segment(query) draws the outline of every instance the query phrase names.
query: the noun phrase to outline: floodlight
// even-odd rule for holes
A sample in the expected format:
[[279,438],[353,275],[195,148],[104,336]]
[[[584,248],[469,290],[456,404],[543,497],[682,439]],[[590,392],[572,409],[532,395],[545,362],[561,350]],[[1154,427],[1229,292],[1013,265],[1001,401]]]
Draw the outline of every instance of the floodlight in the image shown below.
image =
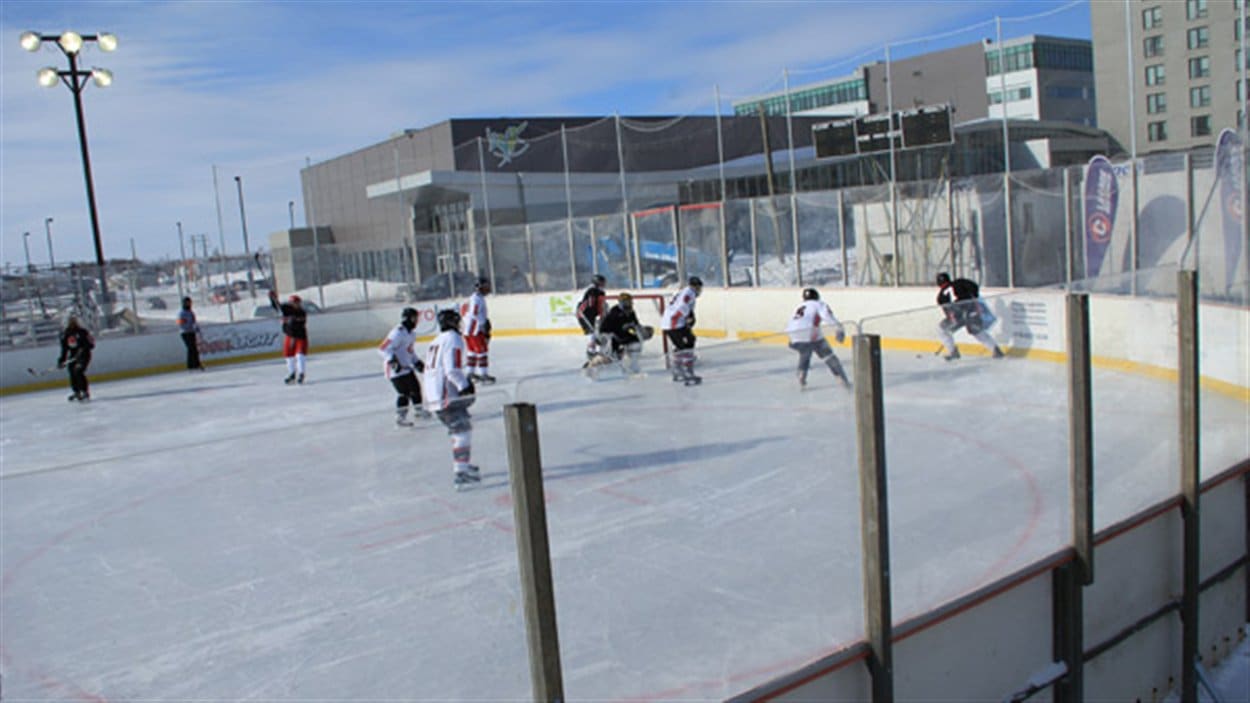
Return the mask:
[[102,51],[109,52],[114,51],[117,47],[118,41],[115,35],[108,33],[99,33],[97,36],[97,44]]
[[20,44],[24,50],[33,52],[39,49],[42,41],[40,35],[32,31],[27,31],[22,33],[20,40]]
[[50,67],[44,67],[37,72],[37,80],[40,85],[46,87],[54,87],[59,81],[59,75],[57,69]]
[[113,81],[113,74],[109,70],[97,67],[93,67],[91,74],[95,84],[100,87],[107,87],[111,85]]
[[58,43],[67,54],[77,54],[80,50],[83,44],[82,36],[75,32],[71,31],[67,31],[59,37]]

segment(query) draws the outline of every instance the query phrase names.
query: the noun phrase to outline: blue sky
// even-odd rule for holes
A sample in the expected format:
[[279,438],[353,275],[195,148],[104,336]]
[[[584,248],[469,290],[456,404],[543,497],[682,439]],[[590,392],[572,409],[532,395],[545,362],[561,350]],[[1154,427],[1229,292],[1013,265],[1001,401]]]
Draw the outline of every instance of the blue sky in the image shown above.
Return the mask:
[[[781,89],[783,71],[789,70],[791,87],[849,73],[856,65],[883,58],[886,42],[896,58],[994,37],[994,16],[1002,16],[1004,39],[1034,33],[1089,38],[1089,5],[1068,0],[936,0],[697,2],[348,2],[207,0],[180,2],[6,0],[0,4],[0,263],[24,264],[23,233],[29,231],[32,262],[48,263],[44,218],[51,217],[56,262],[94,260],[71,93],[63,85],[50,90],[37,85],[34,73],[43,66],[66,67],[65,58],[52,46],[30,54],[18,46],[20,32],[112,32],[120,39],[116,53],[85,49],[81,63],[114,71],[113,87],[87,87],[83,102],[106,257],[128,257],[132,237],[140,259],[178,256],[177,221],[187,234],[207,233],[215,249],[220,238],[212,177],[217,166],[225,247],[231,252],[243,250],[235,176],[242,177],[250,246],[267,248],[268,234],[289,226],[288,202],[294,199],[296,224],[305,223],[298,174],[306,159],[323,160],[374,144],[405,128],[418,128],[459,116],[713,114],[718,85],[726,113],[735,98]],[[1019,19],[1065,7],[1041,19]]]

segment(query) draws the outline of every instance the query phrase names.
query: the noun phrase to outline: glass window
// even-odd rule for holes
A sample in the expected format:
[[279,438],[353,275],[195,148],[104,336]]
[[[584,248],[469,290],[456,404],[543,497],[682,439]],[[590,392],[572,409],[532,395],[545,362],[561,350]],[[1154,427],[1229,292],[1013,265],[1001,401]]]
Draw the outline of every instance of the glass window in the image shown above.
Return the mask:
[[1189,77],[1192,79],[1210,77],[1210,58],[1205,56],[1190,59],[1188,65]]
[[1209,106],[1211,101],[1211,95],[1210,86],[1199,86],[1190,88],[1190,107],[1197,108]]
[[1164,65],[1160,64],[1150,65],[1145,67],[1145,77],[1147,85],[1161,85],[1165,84],[1166,74]]
[[1166,112],[1166,94],[1162,93],[1153,93],[1147,95],[1146,102],[1148,114],[1158,114]]
[[1209,43],[1209,28],[1205,26],[1190,28],[1187,33],[1188,49],[1199,49],[1207,47]]
[[1167,124],[1164,120],[1159,122],[1152,122],[1148,123],[1148,140],[1152,142],[1159,142],[1167,140]]
[[1211,117],[1207,115],[1196,116],[1191,118],[1191,136],[1196,137],[1207,136],[1211,136]]
[[1023,45],[1001,48],[989,48],[986,53],[986,65],[987,75],[995,75],[1001,72],[999,66],[1005,64],[1007,72],[1030,69],[1034,67],[1034,44]]
[[1160,34],[1143,38],[1143,52],[1145,57],[1153,57],[1162,55],[1164,52],[1164,37]]
[[1235,82],[1235,89],[1236,101],[1241,102],[1243,99],[1243,88],[1245,85],[1244,81],[1239,80]]
[[1207,0],[1187,0],[1186,9],[1187,7],[1187,18],[1191,20],[1205,18],[1208,12],[1207,5]]
[[1144,29],[1152,29],[1162,26],[1162,9],[1159,5],[1143,10],[1142,15],[1142,25]]

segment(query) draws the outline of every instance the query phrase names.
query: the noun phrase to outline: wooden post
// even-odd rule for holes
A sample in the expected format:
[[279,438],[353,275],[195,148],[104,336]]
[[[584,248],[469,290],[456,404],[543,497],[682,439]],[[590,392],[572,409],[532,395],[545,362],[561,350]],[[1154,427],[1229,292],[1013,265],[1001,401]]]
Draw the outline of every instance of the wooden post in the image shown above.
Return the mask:
[[867,661],[872,681],[872,703],[888,703],[893,701],[892,626],[887,483],[885,457],[885,428],[880,349],[880,338],[876,335],[856,335],[853,341],[855,402],[860,486],[864,605],[866,633],[871,650]]
[[527,403],[515,403],[504,406],[504,415],[518,555],[534,701],[550,703],[564,700],[550,557],[546,521],[544,492],[535,406]]

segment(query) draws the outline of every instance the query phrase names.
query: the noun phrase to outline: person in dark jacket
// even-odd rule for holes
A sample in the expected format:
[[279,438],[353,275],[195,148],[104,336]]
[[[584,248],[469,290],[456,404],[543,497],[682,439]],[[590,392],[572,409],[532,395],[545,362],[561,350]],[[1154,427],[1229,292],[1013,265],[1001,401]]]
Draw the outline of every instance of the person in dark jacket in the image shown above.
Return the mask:
[[269,298],[271,306],[283,315],[282,330],[285,335],[283,353],[286,363],[288,374],[284,381],[288,385],[294,383],[303,384],[305,379],[306,361],[309,345],[307,330],[307,313],[302,304],[302,299],[297,295],[291,295],[285,303],[279,302],[277,290],[270,289]]
[[177,320],[182,341],[186,347],[186,366],[188,370],[204,370],[198,351],[198,343],[199,329],[195,314],[192,309],[192,299],[188,297],[183,297]]
[[89,386],[86,370],[90,362],[94,345],[94,339],[88,330],[80,325],[76,317],[71,316],[60,336],[60,354],[57,361],[57,367],[67,369],[72,393],[67,400],[85,402],[90,399]]
[[952,280],[948,273],[938,273],[936,280],[938,286],[937,303],[944,311],[944,318],[939,325],[939,335],[946,353],[944,357],[947,361],[959,359],[961,355],[953,340],[953,333],[963,327],[986,347],[993,358],[1001,358],[1005,355],[993,338],[986,330],[993,325],[996,320],[979,297],[979,286],[969,279],[959,278]]
[[653,327],[640,324],[634,308],[632,295],[623,291],[618,297],[618,303],[611,308],[601,320],[599,330],[610,346],[610,358],[620,361],[624,370],[631,375],[641,373],[639,356],[641,352],[643,342],[650,339],[654,332]]

